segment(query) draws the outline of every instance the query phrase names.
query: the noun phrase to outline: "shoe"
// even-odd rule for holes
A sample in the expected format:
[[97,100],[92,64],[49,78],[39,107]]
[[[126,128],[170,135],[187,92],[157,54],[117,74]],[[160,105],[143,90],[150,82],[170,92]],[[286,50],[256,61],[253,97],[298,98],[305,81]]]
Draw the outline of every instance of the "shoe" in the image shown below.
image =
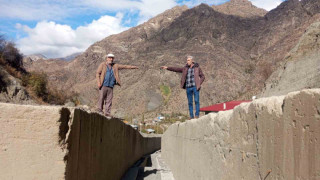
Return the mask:
[[200,116],[195,116],[195,119],[198,119],[199,117]]

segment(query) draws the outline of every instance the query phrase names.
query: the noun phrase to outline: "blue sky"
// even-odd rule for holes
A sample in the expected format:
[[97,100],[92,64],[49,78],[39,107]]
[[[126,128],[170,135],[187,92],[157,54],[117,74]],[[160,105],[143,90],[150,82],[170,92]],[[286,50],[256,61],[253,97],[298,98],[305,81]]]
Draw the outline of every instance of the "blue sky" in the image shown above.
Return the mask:
[[[230,0],[116,0],[118,1],[110,0],[0,0],[0,34],[4,35],[7,39],[16,43],[20,51],[26,55],[40,53],[50,58],[59,57],[63,57],[75,53],[84,51],[92,44],[110,35],[119,33],[131,27],[133,27],[144,22],[160,13],[177,5],[186,5],[191,8],[201,3],[205,3],[211,5],[218,5],[226,2]],[[250,0],[255,6],[269,10],[273,9],[284,0]]]

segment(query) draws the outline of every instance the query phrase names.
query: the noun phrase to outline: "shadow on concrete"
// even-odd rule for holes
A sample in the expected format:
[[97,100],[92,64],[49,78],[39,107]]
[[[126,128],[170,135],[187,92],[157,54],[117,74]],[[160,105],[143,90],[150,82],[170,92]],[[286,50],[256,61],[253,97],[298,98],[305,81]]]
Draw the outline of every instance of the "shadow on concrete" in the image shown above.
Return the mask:
[[144,180],[144,178],[145,178],[152,174],[156,174],[158,170],[156,169],[150,170],[146,170],[145,172],[144,168],[140,168],[140,172],[141,172],[143,173],[139,173],[138,176],[136,180]]
[[137,161],[136,162],[132,167],[128,169],[124,176],[123,176],[121,180],[143,180],[143,179],[151,174],[155,174],[157,170],[149,170],[145,171],[145,167],[152,167],[152,162],[150,154],[144,156]]

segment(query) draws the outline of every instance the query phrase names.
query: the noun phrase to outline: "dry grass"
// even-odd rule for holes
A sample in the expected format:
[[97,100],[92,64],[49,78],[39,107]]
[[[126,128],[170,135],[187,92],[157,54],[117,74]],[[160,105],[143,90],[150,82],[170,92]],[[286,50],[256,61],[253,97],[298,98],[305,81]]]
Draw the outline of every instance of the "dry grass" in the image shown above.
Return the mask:
[[32,95],[40,102],[48,103],[51,104],[62,105],[66,103],[68,99],[69,100],[73,102],[77,105],[81,104],[80,103],[78,99],[78,94],[77,94],[73,92],[69,94],[67,94],[63,92],[53,88],[48,89],[48,83],[46,74],[43,73],[31,72],[22,77],[22,83],[29,91],[30,89]]

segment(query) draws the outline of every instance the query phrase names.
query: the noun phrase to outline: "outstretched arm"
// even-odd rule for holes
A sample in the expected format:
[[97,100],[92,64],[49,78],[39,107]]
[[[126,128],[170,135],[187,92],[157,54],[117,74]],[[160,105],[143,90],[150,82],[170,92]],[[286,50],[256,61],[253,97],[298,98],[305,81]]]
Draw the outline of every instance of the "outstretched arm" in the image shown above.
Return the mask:
[[170,71],[181,73],[182,73],[183,69],[184,68],[173,67],[161,66],[162,69],[166,69]]
[[119,70],[124,69],[139,69],[137,66],[125,65],[118,64],[118,68]]

